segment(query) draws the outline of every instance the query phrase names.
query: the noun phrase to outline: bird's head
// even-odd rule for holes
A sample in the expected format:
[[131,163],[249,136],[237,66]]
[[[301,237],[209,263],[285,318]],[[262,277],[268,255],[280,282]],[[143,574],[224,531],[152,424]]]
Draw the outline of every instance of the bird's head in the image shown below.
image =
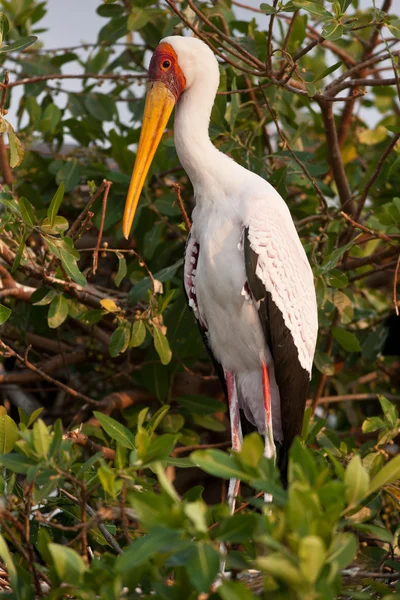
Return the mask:
[[129,234],[145,179],[157,148],[174,107],[183,93],[196,83],[218,87],[219,75],[218,64],[214,55],[207,45],[198,39],[178,36],[170,36],[162,40],[154,52],[149,65],[149,80],[144,112],[143,122],[135,164],[127,196],[123,221],[123,234],[127,238]]

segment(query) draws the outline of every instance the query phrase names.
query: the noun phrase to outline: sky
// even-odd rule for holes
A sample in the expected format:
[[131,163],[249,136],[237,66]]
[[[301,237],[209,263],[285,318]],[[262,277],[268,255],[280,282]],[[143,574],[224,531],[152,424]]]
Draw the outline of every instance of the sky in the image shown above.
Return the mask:
[[[46,48],[56,48],[70,46],[86,42],[95,42],[100,28],[107,22],[96,13],[97,7],[103,4],[102,0],[47,0],[47,14],[40,24],[41,27],[46,27],[47,31],[40,34],[40,39]],[[266,19],[270,18],[260,14],[253,13],[235,6],[236,15],[243,18],[255,17],[261,26],[265,29]],[[63,89],[77,90],[81,89],[81,81],[68,80],[63,82]],[[131,118],[131,114],[125,105],[119,104],[120,119],[128,123]],[[18,105],[16,89],[13,94],[13,106],[9,113],[9,118],[12,123],[16,123],[15,111]],[[78,68],[77,63],[69,63],[62,68],[64,73],[76,73]],[[372,6],[374,0],[360,0],[360,7],[364,8]],[[258,8],[262,0],[246,0],[247,4]],[[58,101],[62,107],[66,99],[66,95],[60,93]],[[369,120],[376,121],[381,117],[378,112],[374,115],[369,114]],[[104,85],[102,91],[106,90],[106,85]],[[17,91],[22,94],[22,89]]]

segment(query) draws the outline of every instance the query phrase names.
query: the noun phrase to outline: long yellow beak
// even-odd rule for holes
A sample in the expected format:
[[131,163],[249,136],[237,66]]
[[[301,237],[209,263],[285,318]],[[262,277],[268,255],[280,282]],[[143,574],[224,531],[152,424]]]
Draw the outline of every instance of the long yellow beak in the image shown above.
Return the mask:
[[176,102],[174,94],[167,88],[165,84],[159,81],[155,81],[150,83],[147,91],[142,128],[138,148],[136,159],[127,196],[123,220],[123,234],[125,238],[128,238],[140,196],[144,183],[155,153]]

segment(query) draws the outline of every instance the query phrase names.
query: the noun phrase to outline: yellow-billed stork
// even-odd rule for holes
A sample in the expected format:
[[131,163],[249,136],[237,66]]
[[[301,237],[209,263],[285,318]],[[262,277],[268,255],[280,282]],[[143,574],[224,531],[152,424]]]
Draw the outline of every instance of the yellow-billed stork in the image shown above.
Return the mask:
[[[265,438],[265,456],[276,458],[282,479],[286,481],[288,449],[295,435],[300,433],[317,337],[317,306],[312,272],[286,203],[271,185],[259,176],[247,170],[216,149],[209,138],[209,119],[219,83],[218,62],[209,47],[198,39],[172,35],[162,40],[152,56],[149,69],[149,81],[140,140],[124,213],[123,232],[128,237],[144,181],[172,110],[176,104],[174,137],[178,156],[193,186],[196,203],[192,216],[193,224],[185,252],[184,283],[187,297],[226,390],[229,407],[233,450],[239,450],[242,442],[242,424],[250,422]],[[229,500],[232,509],[238,491],[239,481],[230,480]]]

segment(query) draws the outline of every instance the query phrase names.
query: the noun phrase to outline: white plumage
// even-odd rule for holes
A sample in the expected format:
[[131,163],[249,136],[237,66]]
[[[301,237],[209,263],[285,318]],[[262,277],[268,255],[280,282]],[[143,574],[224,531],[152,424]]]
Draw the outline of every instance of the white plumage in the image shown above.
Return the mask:
[[[192,215],[193,224],[185,255],[184,281],[188,300],[214,358],[222,367],[229,398],[233,446],[238,450],[241,434],[238,408],[242,408],[247,418],[266,438],[266,456],[274,456],[273,440],[284,443],[289,438],[289,444],[301,426],[307,383],[310,377],[317,335],[317,310],[312,271],[285,202],[269,183],[257,175],[250,172],[216,149],[210,140],[208,130],[211,112],[219,82],[219,67],[213,52],[199,39],[173,36],[164,39],[154,54],[150,68],[151,85],[161,85],[156,92],[161,112],[167,103],[176,103],[174,134],[178,156],[193,185],[196,206]],[[135,167],[127,204],[137,201],[144,178],[142,167]],[[126,221],[129,226],[133,217],[127,206]],[[149,120],[159,105],[146,115]],[[290,423],[290,412],[293,408],[294,423]],[[231,485],[231,496],[238,488]]]

